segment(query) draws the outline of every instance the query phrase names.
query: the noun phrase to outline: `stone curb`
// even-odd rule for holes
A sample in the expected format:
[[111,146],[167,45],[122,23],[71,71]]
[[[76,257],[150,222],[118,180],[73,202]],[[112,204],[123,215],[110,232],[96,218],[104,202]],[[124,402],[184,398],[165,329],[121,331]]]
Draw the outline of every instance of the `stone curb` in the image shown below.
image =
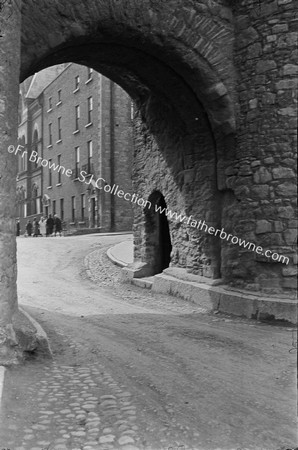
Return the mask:
[[153,283],[153,277],[145,277],[141,278],[132,278],[131,281],[136,286],[148,289],[152,289]]
[[[135,278],[124,274],[124,279],[140,287],[151,288],[153,292],[173,295],[194,303],[207,310],[213,310],[238,316],[261,320],[273,320],[286,321],[297,325],[297,307],[298,305],[296,300],[282,298],[276,299],[240,291],[233,291],[223,285],[214,285],[187,280],[180,279],[164,273],[153,276],[150,279],[150,283],[143,282],[144,278]],[[114,264],[124,268],[129,265],[110,253],[116,245],[107,251],[107,255]]]
[[125,243],[131,242],[131,240],[126,240],[128,241],[123,241],[109,248],[106,253],[111,262],[116,265],[122,268],[126,267],[130,264],[120,259],[116,256],[111,253],[116,250],[119,245],[123,245]]
[[47,334],[46,333],[39,323],[28,314],[23,308],[19,306],[19,309],[24,316],[29,320],[32,326],[35,330],[36,340],[38,344],[38,350],[42,352],[45,356],[52,357],[52,352],[48,338]]
[[124,231],[122,232],[113,232],[95,233],[91,233],[79,235],[71,235],[67,236],[67,237],[90,236],[88,237],[93,236],[91,237],[97,236],[101,237],[110,236],[119,236],[124,235],[122,236],[128,235],[132,235],[132,231]]
[[111,262],[116,265],[122,268],[127,266],[128,264],[123,262],[119,260],[111,254],[111,249],[115,247],[112,247],[107,250],[107,255]]
[[250,294],[246,292],[231,291],[228,287],[222,286],[211,286],[206,284],[189,281],[180,280],[171,276],[163,274],[154,275],[153,282],[152,291],[177,296],[194,303],[208,310],[213,310],[238,316],[246,316],[244,317],[260,320],[277,320],[289,322],[293,324],[297,324],[297,301],[289,299],[274,299],[254,294]]

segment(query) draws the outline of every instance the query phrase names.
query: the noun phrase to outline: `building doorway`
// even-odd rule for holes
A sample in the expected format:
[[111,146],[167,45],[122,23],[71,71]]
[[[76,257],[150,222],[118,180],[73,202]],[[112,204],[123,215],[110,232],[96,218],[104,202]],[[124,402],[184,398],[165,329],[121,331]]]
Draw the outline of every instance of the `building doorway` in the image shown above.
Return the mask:
[[96,224],[96,201],[95,197],[92,197],[91,200],[91,228],[95,228]]

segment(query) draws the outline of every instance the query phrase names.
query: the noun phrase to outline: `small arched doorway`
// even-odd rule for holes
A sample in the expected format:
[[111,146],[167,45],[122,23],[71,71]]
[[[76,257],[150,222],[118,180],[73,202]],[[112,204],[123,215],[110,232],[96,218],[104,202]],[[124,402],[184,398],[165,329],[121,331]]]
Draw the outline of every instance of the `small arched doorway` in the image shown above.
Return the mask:
[[172,247],[169,226],[166,214],[166,210],[167,206],[163,195],[158,191],[154,191],[150,196],[147,202],[150,206],[145,209],[145,231],[146,261],[152,269],[153,274],[157,274],[160,273],[170,265]]

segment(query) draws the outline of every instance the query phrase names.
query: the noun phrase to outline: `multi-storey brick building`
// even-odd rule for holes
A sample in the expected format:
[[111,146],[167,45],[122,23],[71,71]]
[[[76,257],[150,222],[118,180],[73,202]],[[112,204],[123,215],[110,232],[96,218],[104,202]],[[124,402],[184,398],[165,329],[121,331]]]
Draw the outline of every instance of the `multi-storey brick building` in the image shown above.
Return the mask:
[[18,215],[21,221],[21,228],[24,229],[24,223],[32,216],[56,214],[66,223],[68,229],[93,228],[104,231],[115,230],[130,230],[132,226],[132,208],[122,199],[105,192],[100,184],[93,181],[100,179],[102,183],[111,184],[116,183],[125,192],[131,192],[132,129],[131,124],[131,102],[129,96],[116,84],[89,68],[75,64],[66,64],[50,68],[35,75],[21,86],[21,106],[20,113],[19,140],[28,153],[19,152],[18,199]]
[[26,221],[35,216],[40,217],[43,213],[42,194],[43,196],[43,169],[41,165],[33,163],[29,160],[32,150],[41,155],[43,154],[43,88],[58,76],[61,71],[65,69],[66,64],[61,65],[54,66],[30,77],[20,85],[19,106],[19,123],[18,132],[20,148],[17,154],[18,162],[17,193],[17,216],[21,222],[21,229],[24,233]]

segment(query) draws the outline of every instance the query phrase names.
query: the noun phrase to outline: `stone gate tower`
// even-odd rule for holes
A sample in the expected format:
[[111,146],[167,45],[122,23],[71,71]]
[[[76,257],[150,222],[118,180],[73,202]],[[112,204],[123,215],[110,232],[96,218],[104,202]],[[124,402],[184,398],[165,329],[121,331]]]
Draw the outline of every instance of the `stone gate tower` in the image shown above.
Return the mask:
[[[150,198],[163,203],[169,210],[186,217],[167,221],[170,240],[170,266],[200,277],[217,303],[218,294],[210,279],[224,285],[225,295],[233,297],[236,289],[235,305],[253,293],[255,297],[273,296],[278,308],[284,298],[292,299],[297,271],[295,201],[296,195],[295,172],[295,155],[297,140],[297,119],[296,98],[298,61],[297,44],[297,13],[293,0],[125,0],[67,0],[63,1],[29,0],[2,0],[0,4],[0,140],[0,319],[1,359],[12,362],[18,348],[12,325],[12,317],[17,307],[16,270],[16,253],[14,221],[16,158],[7,148],[16,144],[17,132],[18,83],[33,73],[51,65],[70,61],[92,67],[121,86],[130,94],[136,105],[134,169],[133,176],[134,190],[145,200]],[[151,215],[136,204],[135,209],[135,264],[131,269],[132,276],[154,274],[154,245],[148,224]],[[239,245],[240,239],[255,245],[256,249]],[[220,230],[231,236],[228,240],[220,236]],[[191,219],[202,224],[202,229],[191,223]]]

